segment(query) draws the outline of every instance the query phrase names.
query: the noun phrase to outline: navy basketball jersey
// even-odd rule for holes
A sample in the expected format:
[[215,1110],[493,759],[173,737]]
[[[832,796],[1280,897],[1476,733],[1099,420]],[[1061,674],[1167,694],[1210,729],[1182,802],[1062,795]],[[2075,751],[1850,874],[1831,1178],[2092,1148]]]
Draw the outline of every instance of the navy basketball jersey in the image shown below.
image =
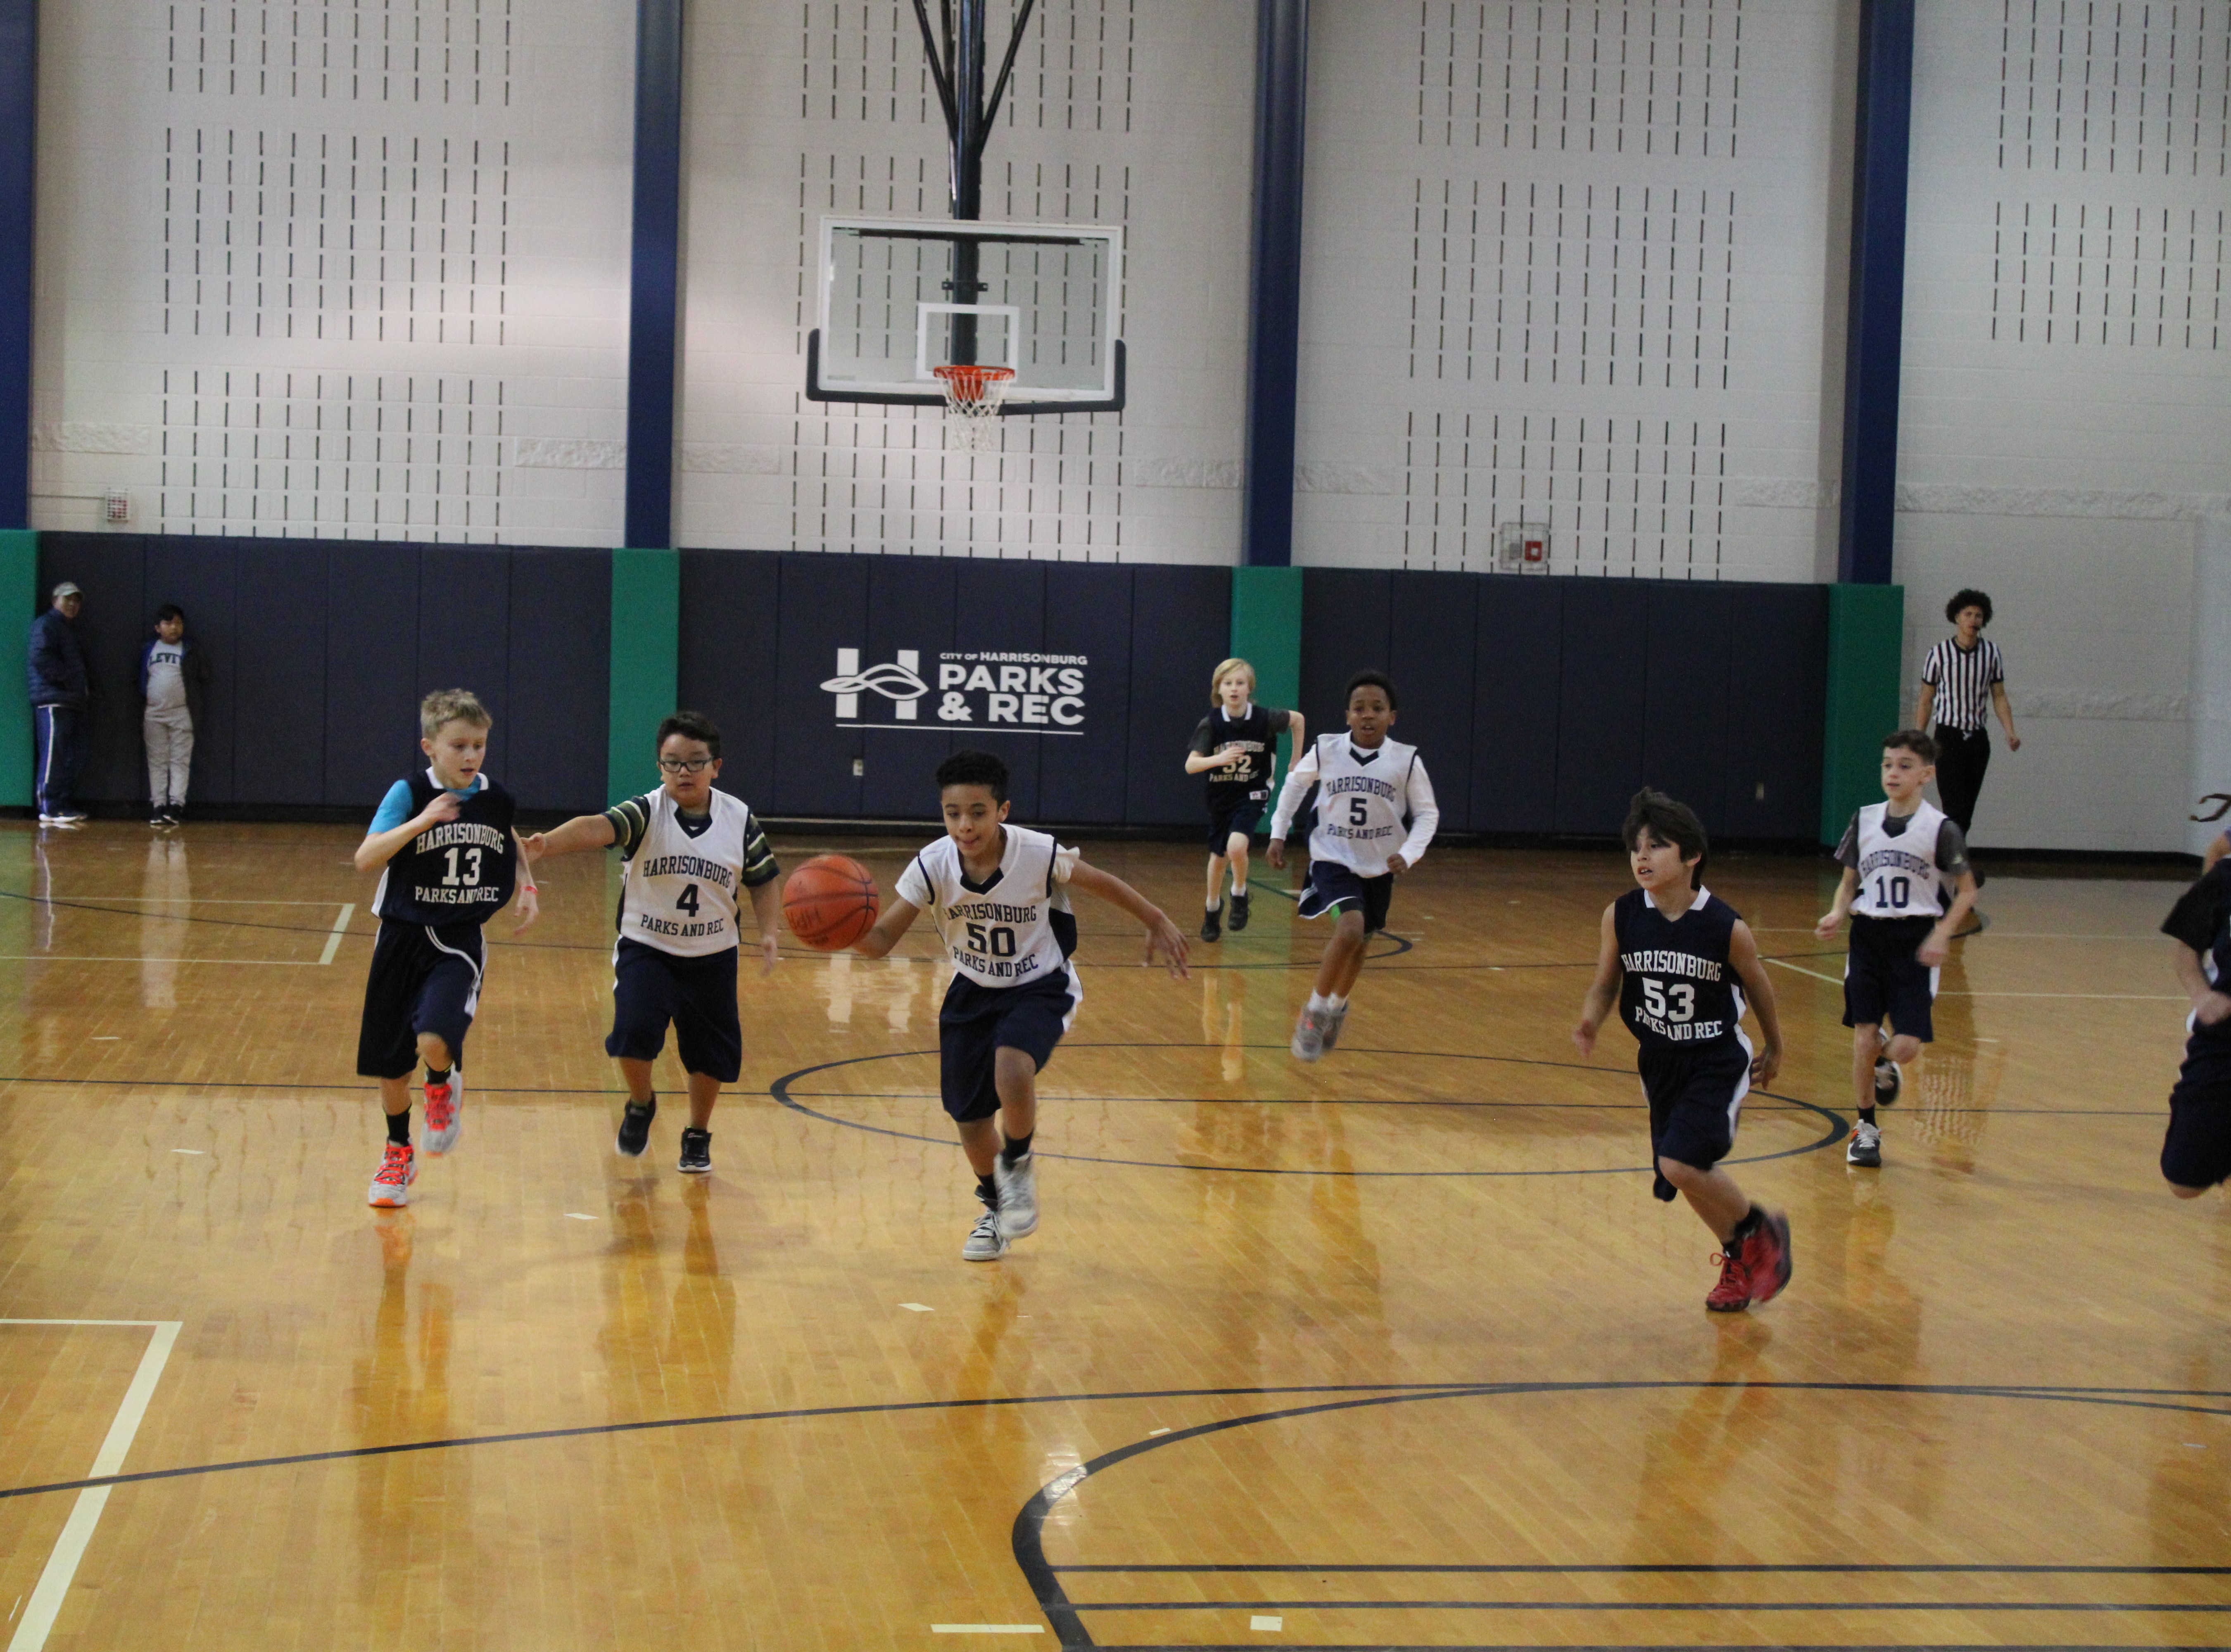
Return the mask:
[[[420,833],[390,859],[373,900],[378,915],[406,922],[437,925],[485,922],[513,898],[517,869],[513,830],[515,804],[508,792],[483,775],[477,790],[461,800],[457,816]],[[425,771],[408,778],[413,819],[443,791]]]
[[1623,974],[1620,1014],[1641,1045],[1662,1049],[1693,1049],[1730,1038],[1749,1047],[1739,1029],[1745,1002],[1730,959],[1730,936],[1740,914],[1704,889],[1678,920],[1668,920],[1646,891],[1637,887],[1618,899],[1613,910],[1614,933]]
[[[2231,858],[2227,858],[2204,874],[2179,900],[2160,928],[2199,956],[2203,976],[2219,991],[2231,990]],[[2211,1026],[2202,1026],[2195,1016],[2188,1015],[2187,1028],[2194,1036],[2231,1043],[2231,1020]]]

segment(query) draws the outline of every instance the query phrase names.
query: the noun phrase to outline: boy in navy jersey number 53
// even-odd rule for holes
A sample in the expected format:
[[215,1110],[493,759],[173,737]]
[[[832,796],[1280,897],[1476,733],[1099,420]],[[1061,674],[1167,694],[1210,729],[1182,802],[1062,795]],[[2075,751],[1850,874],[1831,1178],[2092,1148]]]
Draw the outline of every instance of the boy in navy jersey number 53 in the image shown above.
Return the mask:
[[378,1079],[389,1133],[383,1162],[370,1188],[369,1204],[384,1209],[405,1205],[417,1172],[409,1130],[411,1075],[420,1060],[425,1063],[426,1149],[437,1157],[455,1145],[462,1127],[462,1060],[465,1038],[476,1010],[484,965],[482,926],[519,892],[519,931],[538,916],[535,886],[519,877],[524,861],[514,827],[514,800],[482,771],[492,720],[473,694],[454,688],[430,694],[421,705],[422,746],[430,766],[390,788],[353,859],[359,872],[384,868],[373,906],[381,922],[365,988],[357,1071]]
[[[1747,925],[1701,883],[1707,842],[1703,825],[1689,808],[1647,788],[1634,797],[1622,832],[1638,887],[1604,909],[1598,965],[1574,1037],[1583,1055],[1592,1053],[1599,1028],[1614,1002],[1640,1045],[1638,1063],[1649,1109],[1657,1198],[1670,1202],[1678,1191],[1721,1242],[1722,1277],[1705,1300],[1713,1311],[1736,1312],[1778,1294],[1791,1275],[1791,1253],[1787,1218],[1752,1204],[1719,1164],[1731,1150],[1742,1102],[1752,1083],[1769,1083],[1782,1059],[1782,1042],[1775,997]],[[1748,987],[1765,1042],[1756,1055],[1740,1027],[1746,1005],[1743,989]]]
[[2172,956],[2180,986],[2191,1002],[2184,1060],[2170,1097],[2171,1117],[2161,1153],[2161,1171],[2177,1197],[2194,1198],[2231,1178],[2231,994],[2227,994],[2231,970],[2231,865],[2219,860],[2181,897],[2161,928],[2177,943]]

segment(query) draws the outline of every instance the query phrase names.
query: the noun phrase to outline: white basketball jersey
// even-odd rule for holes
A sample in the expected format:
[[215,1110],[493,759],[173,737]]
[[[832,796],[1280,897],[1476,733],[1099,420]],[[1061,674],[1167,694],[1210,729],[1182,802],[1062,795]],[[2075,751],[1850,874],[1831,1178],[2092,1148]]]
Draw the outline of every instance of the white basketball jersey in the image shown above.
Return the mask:
[[621,936],[667,952],[684,956],[708,955],[739,945],[741,931],[738,920],[740,874],[746,863],[753,823],[747,804],[726,793],[713,791],[711,824],[694,837],[682,829],[674,801],[662,788],[636,800],[645,807],[648,823],[635,854],[624,863],[618,929]]
[[1417,758],[1417,747],[1387,739],[1361,761],[1348,737],[1336,734],[1319,738],[1314,749],[1317,765],[1316,820],[1309,842],[1312,858],[1336,862],[1368,877],[1384,874],[1388,858],[1403,848],[1408,829],[1404,821],[1410,771]]
[[1924,799],[1901,834],[1892,836],[1883,829],[1888,803],[1864,805],[1858,812],[1858,881],[1852,911],[1873,919],[1924,918],[1935,920],[1943,915],[1944,881],[1935,860],[1940,829],[1946,817],[1941,810]]
[[1080,1002],[1082,988],[1069,962],[1077,932],[1064,883],[1079,852],[1061,847],[1051,835],[1008,825],[1001,867],[980,886],[967,880],[959,846],[947,836],[924,848],[899,877],[896,895],[928,913],[962,978],[987,989],[1034,985],[1059,977]]

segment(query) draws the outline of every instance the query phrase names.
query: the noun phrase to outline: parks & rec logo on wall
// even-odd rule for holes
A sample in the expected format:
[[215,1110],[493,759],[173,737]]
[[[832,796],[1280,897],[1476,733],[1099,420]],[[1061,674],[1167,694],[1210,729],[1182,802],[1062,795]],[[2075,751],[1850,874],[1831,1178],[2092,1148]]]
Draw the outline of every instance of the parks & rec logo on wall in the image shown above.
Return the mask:
[[[934,655],[934,687],[923,673],[921,650],[896,649],[893,660],[862,669],[862,650],[855,647],[837,649],[837,674],[819,686],[833,698],[838,726],[907,729],[968,729],[986,732],[1080,735],[1084,732],[1087,655],[1000,651],[947,651]],[[933,701],[926,716],[922,701]]]

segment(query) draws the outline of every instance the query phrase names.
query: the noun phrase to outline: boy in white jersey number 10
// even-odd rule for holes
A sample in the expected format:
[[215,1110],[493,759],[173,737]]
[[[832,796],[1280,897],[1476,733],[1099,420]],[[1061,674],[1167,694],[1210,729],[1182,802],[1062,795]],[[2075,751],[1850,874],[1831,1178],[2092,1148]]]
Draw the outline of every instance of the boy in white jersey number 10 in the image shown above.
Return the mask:
[[1037,1227],[1038,1210],[1031,1143],[1037,1120],[1036,1079],[1072,1020],[1083,991],[1070,958],[1077,936],[1068,894],[1079,889],[1121,907],[1145,926],[1148,963],[1162,955],[1174,977],[1186,976],[1187,940],[1164,913],[1128,883],[1085,862],[1049,835],[1007,825],[1009,774],[1004,761],[991,753],[962,751],[947,758],[935,772],[947,836],[922,849],[902,874],[876,924],[851,950],[870,958],[883,958],[927,909],[955,970],[939,1016],[941,1100],[956,1126],[986,1210],[963,1246],[965,1261],[993,1261]]
[[1815,926],[1820,939],[1831,939],[1847,913],[1853,920],[1845,975],[1846,1025],[1854,1029],[1853,1083],[1859,1116],[1847,1148],[1847,1164],[1869,1169],[1881,1166],[1881,1137],[1875,1108],[1896,1100],[1903,1083],[1899,1064],[1912,1062],[1933,1038],[1933,998],[1950,942],[1972,907],[1977,889],[1961,828],[1927,801],[1923,790],[1935,773],[1936,743],[1918,729],[1894,732],[1885,743],[1880,781],[1887,801],[1857,810],[1835,853],[1844,869],[1833,905]]
[[1394,879],[1415,865],[1435,834],[1439,816],[1432,789],[1416,747],[1389,739],[1399,703],[1393,683],[1384,674],[1366,669],[1351,677],[1346,694],[1348,735],[1320,737],[1295,759],[1280,795],[1266,855],[1272,868],[1284,868],[1286,836],[1302,799],[1312,784],[1319,787],[1316,824],[1310,836],[1310,873],[1297,911],[1303,919],[1334,913],[1336,926],[1324,951],[1311,995],[1290,1042],[1293,1055],[1314,1062],[1337,1042],[1370,935],[1385,928]]

